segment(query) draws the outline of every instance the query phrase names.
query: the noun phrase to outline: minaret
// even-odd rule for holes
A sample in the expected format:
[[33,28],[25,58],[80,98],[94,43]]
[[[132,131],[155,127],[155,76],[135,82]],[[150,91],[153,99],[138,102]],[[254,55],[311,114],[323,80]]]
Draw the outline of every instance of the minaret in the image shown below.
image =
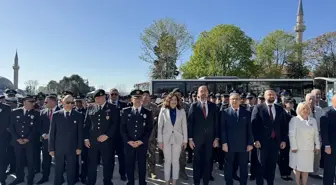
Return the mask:
[[20,68],[18,64],[18,57],[17,50],[15,55],[13,68],[14,72],[14,78],[13,82],[14,80],[14,85],[15,89],[18,89],[18,82],[19,72],[19,68]]
[[303,39],[303,32],[305,31],[306,27],[305,28],[303,17],[304,17],[303,8],[302,0],[299,0],[299,3],[297,15],[297,19],[295,29],[294,29],[296,33],[296,42],[298,43],[302,43]]

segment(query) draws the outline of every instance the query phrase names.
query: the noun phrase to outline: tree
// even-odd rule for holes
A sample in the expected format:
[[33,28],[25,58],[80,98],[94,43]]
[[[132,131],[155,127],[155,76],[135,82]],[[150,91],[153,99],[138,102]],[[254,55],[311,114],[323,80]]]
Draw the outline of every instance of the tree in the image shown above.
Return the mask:
[[298,43],[294,45],[293,51],[288,57],[286,63],[287,63],[283,71],[287,78],[305,78],[309,77],[310,70],[309,70],[307,65],[305,61],[307,60],[306,56],[304,53],[305,50],[307,45],[306,43],[300,44],[302,43]]
[[308,41],[307,53],[308,55],[308,61],[311,66],[314,70],[314,76],[335,77],[336,77],[336,32],[328,32]]
[[68,77],[63,77],[59,82],[52,80],[47,84],[46,88],[49,93],[53,93],[58,94],[62,93],[62,91],[68,90],[73,92],[75,94],[87,94],[87,93],[95,90],[96,89],[92,86],[89,86],[89,81],[76,74],[75,74]]
[[174,79],[178,75],[177,70],[176,61],[180,59],[181,55],[192,46],[193,38],[191,34],[188,31],[185,25],[177,23],[171,19],[167,18],[156,21],[150,26],[144,30],[140,37],[142,44],[142,48],[143,52],[140,56],[140,59],[151,64],[151,78],[154,79],[162,78],[167,79]]
[[182,77],[185,78],[198,78],[204,76],[237,76],[246,77],[255,76],[257,67],[252,59],[252,47],[254,44],[253,40],[244,33],[240,28],[233,25],[218,25],[209,31],[205,31],[201,33],[193,48],[193,54],[190,58],[190,60],[181,67]]
[[124,96],[129,94],[129,90],[127,90],[126,86],[123,84],[119,84],[114,87],[115,88],[116,88],[121,96]]
[[256,49],[256,58],[257,64],[263,67],[265,73],[264,77],[278,77],[283,76],[284,70],[286,71],[285,67],[288,63],[289,57],[295,53],[296,43],[294,35],[286,32],[282,30],[276,30],[265,37],[258,45]]
[[37,89],[38,85],[39,84],[37,80],[29,80],[25,82],[25,87],[26,85],[25,89],[26,93],[32,95],[37,93]]

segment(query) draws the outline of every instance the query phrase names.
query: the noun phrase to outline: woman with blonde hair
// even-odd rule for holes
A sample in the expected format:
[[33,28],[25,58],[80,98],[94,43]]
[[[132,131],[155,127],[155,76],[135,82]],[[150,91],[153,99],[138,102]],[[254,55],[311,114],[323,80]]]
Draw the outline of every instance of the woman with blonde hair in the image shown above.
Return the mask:
[[300,178],[302,178],[302,185],[307,185],[308,173],[313,172],[314,162],[314,153],[320,151],[319,131],[318,133],[317,123],[315,119],[309,116],[311,113],[311,109],[308,103],[300,103],[297,108],[296,113],[297,111],[297,116],[292,118],[289,124],[289,128],[290,154],[290,162],[289,164],[293,171],[295,175],[296,184],[300,185]]
[[172,184],[175,185],[179,175],[179,160],[182,147],[185,149],[187,145],[188,134],[187,133],[187,123],[185,109],[181,108],[180,101],[178,96],[171,93],[164,99],[163,106],[159,114],[158,121],[158,140],[159,148],[163,151],[165,160],[164,167],[164,172],[166,184],[170,184],[171,170],[172,166]]

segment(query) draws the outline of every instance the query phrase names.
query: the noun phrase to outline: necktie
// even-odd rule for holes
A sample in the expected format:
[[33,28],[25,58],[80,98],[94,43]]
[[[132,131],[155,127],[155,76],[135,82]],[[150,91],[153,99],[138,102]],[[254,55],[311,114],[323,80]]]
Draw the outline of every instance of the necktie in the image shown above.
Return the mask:
[[135,112],[137,116],[139,114],[139,110],[137,109],[135,109]]
[[203,114],[205,118],[207,117],[206,112],[206,110],[205,103],[202,103],[202,108]]
[[53,119],[52,118],[52,116],[53,112],[51,108],[49,111],[49,120]]
[[235,109],[235,117],[238,119],[239,118],[238,113],[238,109]]
[[70,112],[66,112],[66,118],[69,118],[70,114]]
[[[270,119],[272,122],[274,121],[272,109],[272,105],[268,105],[269,109]],[[276,135],[273,127],[271,135],[272,140],[273,139],[275,139]]]

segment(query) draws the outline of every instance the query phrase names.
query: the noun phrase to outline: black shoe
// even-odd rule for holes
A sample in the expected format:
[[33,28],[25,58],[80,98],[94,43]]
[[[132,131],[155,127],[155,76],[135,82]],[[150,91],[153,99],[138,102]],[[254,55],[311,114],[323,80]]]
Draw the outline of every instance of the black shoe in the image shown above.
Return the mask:
[[6,185],[6,184],[5,180],[4,182],[0,182],[0,185]]
[[16,179],[11,183],[8,185],[16,185],[21,183],[25,181],[23,180]]
[[256,177],[251,175],[249,179],[251,180],[249,181],[253,181],[256,180]]
[[281,176],[281,180],[282,179],[286,181],[288,181],[288,177],[286,176]]
[[121,178],[121,181],[127,181],[127,179],[125,175],[123,175],[119,178]]
[[35,183],[31,182],[27,182],[27,185],[33,185]]
[[10,170],[6,172],[7,177],[8,176],[12,174],[15,174],[15,171],[11,170]]
[[180,171],[179,175],[180,179],[185,180],[185,181],[188,180],[188,177],[186,173],[184,172],[186,171]]
[[287,180],[289,181],[293,181],[293,178],[289,176],[287,176]]
[[223,166],[221,164],[219,167],[219,170],[224,170]]
[[192,159],[190,158],[188,158],[187,163],[190,164],[192,163]]
[[239,177],[236,175],[234,175],[233,178],[234,180],[239,181],[240,181],[240,177]]
[[44,184],[44,183],[49,181],[49,179],[47,178],[42,177],[42,179],[36,183],[39,184]]
[[211,175],[209,180],[212,181],[214,181],[215,180],[213,176]]
[[324,179],[320,176],[315,174],[309,174],[309,176],[315,179]]

